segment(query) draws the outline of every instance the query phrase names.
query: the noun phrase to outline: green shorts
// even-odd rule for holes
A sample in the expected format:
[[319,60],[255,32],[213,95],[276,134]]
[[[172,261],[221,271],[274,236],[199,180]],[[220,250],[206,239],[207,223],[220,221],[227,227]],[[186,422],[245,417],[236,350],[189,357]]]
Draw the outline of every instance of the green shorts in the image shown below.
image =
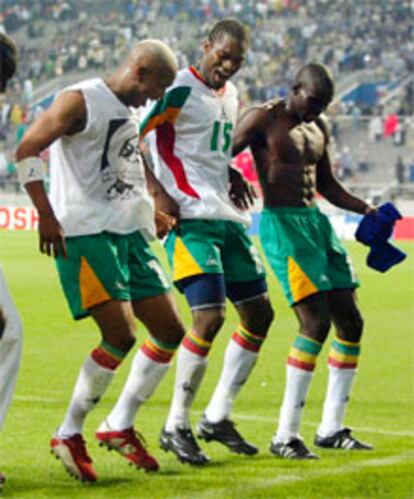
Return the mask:
[[202,274],[223,274],[226,282],[242,282],[255,281],[265,276],[264,266],[257,249],[247,234],[247,231],[243,224],[224,220],[186,219],[181,221],[179,231],[170,233],[165,245],[171,267],[173,271],[173,278],[175,282],[194,276]]
[[101,303],[112,300],[138,301],[142,299],[160,295],[170,291],[170,284],[158,260],[142,235],[138,231],[125,235],[121,235],[105,232],[101,234],[66,238],[66,242],[68,254],[67,258],[58,257],[56,261],[61,283],[73,317],[79,319],[90,315],[90,308]]
[[282,286],[288,301],[292,305],[315,293],[337,289],[355,289],[359,284],[346,251],[336,234],[328,218],[316,208],[298,208],[282,207],[263,210],[260,227],[260,239],[267,258]]

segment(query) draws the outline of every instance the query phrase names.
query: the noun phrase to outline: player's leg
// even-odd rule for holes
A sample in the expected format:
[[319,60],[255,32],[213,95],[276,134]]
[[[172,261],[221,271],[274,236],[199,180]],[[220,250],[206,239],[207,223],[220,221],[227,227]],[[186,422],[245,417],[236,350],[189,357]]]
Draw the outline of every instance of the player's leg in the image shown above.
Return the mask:
[[285,295],[296,314],[300,325],[300,333],[295,340],[290,350],[286,370],[286,381],[284,397],[280,412],[278,429],[272,440],[271,451],[281,457],[302,459],[317,457],[307,449],[299,435],[299,428],[304,405],[319,352],[330,328],[330,317],[329,306],[325,292],[331,290],[331,285],[327,270],[327,259],[324,234],[320,227],[320,214],[317,209],[307,208],[276,208],[264,210],[261,221],[260,236],[265,254],[283,289]]
[[170,290],[170,284],[153,252],[139,233],[129,236],[129,254],[128,259],[133,312],[149,331],[148,338],[135,355],[131,365],[130,372],[118,401],[109,415],[99,428],[96,436],[101,443],[120,452],[130,462],[149,471],[154,471],[159,468],[156,459],[150,456],[134,430],[134,421],[138,410],[152,395],[168,370],[171,359],[184,334],[184,327],[179,317],[176,305]]
[[343,428],[343,422],[357,368],[360,351],[360,341],[363,329],[363,320],[356,302],[356,295],[355,290],[334,290],[329,293],[328,297],[331,316],[336,327],[336,337],[332,342],[331,348],[328,359],[329,376],[321,423],[318,429],[315,444],[321,447],[341,449],[360,450],[366,450],[373,449],[371,445],[360,442],[351,435],[350,428]]
[[284,396],[280,412],[278,429],[272,441],[271,450],[274,454],[287,458],[310,459],[317,457],[307,449],[300,436],[300,423],[308,392],[319,353],[330,329],[329,308],[325,293],[320,293],[309,297],[293,306],[300,325],[300,333],[296,338],[290,349],[286,369],[286,378]]
[[226,295],[234,304],[239,315],[240,323],[230,340],[225,353],[223,369],[219,381],[212,398],[205,412],[205,420],[215,424],[229,419],[233,403],[241,387],[247,380],[256,362],[259,351],[268,331],[274,315],[268,296],[264,267],[258,252],[252,241],[247,234],[246,228],[241,224],[228,221],[226,225],[226,234],[225,243],[221,252],[226,284]]
[[327,217],[321,214],[320,219],[321,230],[327,243],[328,273],[332,288],[328,295],[328,299],[331,317],[336,327],[336,337],[333,341],[328,360],[329,378],[322,419],[315,442],[318,446],[327,447],[358,449],[370,449],[370,446],[357,441],[350,434],[350,430],[342,426],[349,395],[356,372],[360,348],[360,340],[363,329],[363,320],[357,305],[355,289],[359,284],[351,263],[345,249],[335,233]]
[[57,258],[57,264],[62,285],[74,318],[81,318],[91,314],[100,330],[102,341],[86,359],[80,371],[67,412],[51,441],[52,452],[61,460],[68,472],[85,481],[96,481],[96,474],[82,436],[83,424],[88,413],[98,402],[111,382],[117,369],[135,342],[135,320],[132,307],[129,301],[129,290],[121,260],[126,248],[125,237],[106,234],[67,239],[68,258]]
[[223,367],[219,381],[203,417],[198,426],[199,435],[207,441],[216,440],[228,447],[231,451],[251,455],[257,453],[257,447],[245,441],[241,434],[236,429],[234,424],[230,419],[233,403],[243,385],[248,379],[257,360],[258,354],[273,319],[273,311],[267,295],[267,288],[264,267],[257,250],[243,225],[232,222],[226,222],[226,234],[225,243],[222,249],[222,258],[226,281],[226,293],[237,309],[240,319],[240,324],[234,332],[225,351]]
[[204,220],[183,220],[178,233],[171,233],[166,244],[167,253],[173,270],[174,280],[178,288],[184,293],[192,312],[192,325],[178,350],[175,385],[172,403],[166,423],[161,436],[160,443],[165,450],[172,450],[181,461],[199,465],[205,464],[208,460],[199,447],[192,433],[190,419],[191,407],[204,376],[208,362],[208,354],[213,340],[224,320],[225,304],[225,288],[220,250],[225,233],[225,225],[222,221]]
[[162,448],[173,451],[181,461],[196,465],[202,465],[207,463],[209,459],[201,450],[194,438],[191,427],[190,414],[192,405],[204,377],[208,363],[208,355],[215,336],[223,324],[225,307],[225,288],[223,274],[203,274],[185,280],[180,283],[181,287],[192,310],[193,323],[190,331],[188,331],[178,351],[174,392],[170,410],[160,441]]
[[0,306],[2,310],[4,321],[4,327],[0,334],[0,430],[3,426],[4,422],[15,388],[21,356],[22,348],[22,324],[19,315],[7,287],[7,285],[2,271],[0,267]]
[[257,448],[244,440],[242,436],[236,429],[230,418],[233,403],[243,385],[249,377],[257,360],[258,353],[273,319],[273,311],[267,295],[264,266],[256,248],[247,234],[246,228],[241,224],[228,221],[224,223],[226,229],[224,243],[221,253],[226,282],[226,293],[237,309],[240,319],[240,324],[234,332],[225,351],[223,368],[218,383],[204,415],[197,428],[199,435],[207,441],[219,441],[234,452],[250,455],[257,453]]
[[[8,290],[6,282],[1,267],[0,269],[0,370],[0,429],[3,427],[4,421],[10,405],[15,388],[21,356],[22,348],[22,324],[19,315]],[[4,484],[5,480],[5,476],[0,472],[0,491]]]
[[[237,307],[240,318],[240,324],[234,332],[225,351],[223,368],[217,385],[201,420],[197,426],[198,435],[206,441],[218,441],[234,452],[249,455],[257,454],[257,447],[246,441],[236,428],[234,423],[231,419],[231,413],[234,402],[242,387],[247,381],[257,361],[260,348],[265,338],[270,325],[273,319],[273,311],[267,296],[260,296],[245,302],[239,301]],[[264,278],[257,289],[267,292]],[[239,283],[238,290],[243,288],[242,283]],[[253,290],[254,286],[249,288]]]

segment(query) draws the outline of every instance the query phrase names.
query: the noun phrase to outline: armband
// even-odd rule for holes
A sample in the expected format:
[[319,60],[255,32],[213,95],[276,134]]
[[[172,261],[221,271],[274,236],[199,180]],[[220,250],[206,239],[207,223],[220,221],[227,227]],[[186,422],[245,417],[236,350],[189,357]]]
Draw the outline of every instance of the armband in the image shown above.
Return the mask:
[[43,170],[42,161],[39,157],[31,156],[20,161],[16,164],[18,176],[19,181],[23,186],[31,182],[38,181],[43,181],[44,177]]

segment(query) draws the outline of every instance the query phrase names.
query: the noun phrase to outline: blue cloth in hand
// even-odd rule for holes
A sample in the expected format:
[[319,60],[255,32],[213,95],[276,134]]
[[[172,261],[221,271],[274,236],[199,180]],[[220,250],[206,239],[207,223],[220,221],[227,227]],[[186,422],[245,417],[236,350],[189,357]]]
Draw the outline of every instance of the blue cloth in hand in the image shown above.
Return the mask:
[[386,203],[379,207],[377,213],[372,213],[364,216],[359,225],[356,231],[355,236],[357,240],[371,248],[367,258],[367,265],[372,268],[381,272],[385,272],[394,265],[400,262],[406,258],[406,254],[386,241],[392,236],[392,234],[396,221],[402,218],[402,216],[392,203]]

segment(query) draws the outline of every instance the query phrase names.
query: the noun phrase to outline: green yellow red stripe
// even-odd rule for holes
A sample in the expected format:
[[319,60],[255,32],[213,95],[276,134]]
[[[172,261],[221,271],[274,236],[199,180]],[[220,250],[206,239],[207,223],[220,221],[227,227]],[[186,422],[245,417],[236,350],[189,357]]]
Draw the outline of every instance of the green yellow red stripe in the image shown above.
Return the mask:
[[94,361],[100,365],[100,366],[110,370],[115,370],[120,364],[125,357],[127,353],[120,350],[112,346],[107,342],[103,341],[98,347],[94,349],[91,355]]
[[345,369],[355,369],[357,366],[359,357],[360,349],[360,344],[352,342],[344,341],[337,337],[333,340],[330,351],[328,359],[328,364],[334,367]]
[[318,356],[323,345],[315,340],[314,340],[303,335],[299,335],[295,340],[290,350],[288,358],[288,364],[297,368],[312,372],[315,368]]
[[148,337],[142,346],[141,349],[147,356],[156,362],[163,363],[169,363],[178,345],[166,343],[152,337]]
[[259,336],[252,333],[242,326],[240,325],[236,331],[232,334],[232,340],[239,344],[241,347],[251,351],[258,352],[265,338],[263,336]]
[[193,331],[189,331],[185,337],[183,341],[183,346],[192,352],[203,357],[207,356],[210,350],[211,346],[211,342],[204,340],[198,336]]

